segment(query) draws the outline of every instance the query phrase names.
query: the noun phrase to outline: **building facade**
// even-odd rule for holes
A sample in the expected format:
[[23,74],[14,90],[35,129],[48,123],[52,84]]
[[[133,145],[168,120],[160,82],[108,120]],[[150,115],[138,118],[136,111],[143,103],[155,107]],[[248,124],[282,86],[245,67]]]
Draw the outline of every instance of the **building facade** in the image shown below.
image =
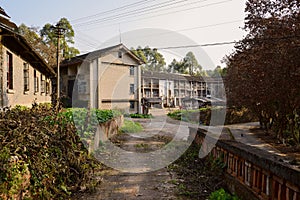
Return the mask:
[[142,99],[142,104],[147,106],[168,107],[182,107],[185,102],[189,102],[192,103],[193,101],[206,103],[213,100],[211,99],[220,99],[220,100],[225,98],[224,87],[223,82],[221,78],[204,78],[200,76],[192,76],[184,74],[174,74],[170,73],[160,72],[142,71],[142,83],[141,87]]
[[71,59],[63,61],[61,65],[62,92],[71,100],[72,107],[84,107],[104,109],[120,109],[130,113],[136,113],[140,112],[141,106],[141,95],[138,89],[141,81],[141,76],[140,65],[144,63],[138,58],[127,48],[122,44],[99,50],[75,57]]
[[16,32],[17,26],[13,23],[9,21],[9,18],[2,9],[0,20],[0,108],[8,107],[12,107],[19,105],[31,106],[34,102],[39,103],[51,103],[51,83],[50,78],[54,77],[55,73],[39,55],[23,37]]

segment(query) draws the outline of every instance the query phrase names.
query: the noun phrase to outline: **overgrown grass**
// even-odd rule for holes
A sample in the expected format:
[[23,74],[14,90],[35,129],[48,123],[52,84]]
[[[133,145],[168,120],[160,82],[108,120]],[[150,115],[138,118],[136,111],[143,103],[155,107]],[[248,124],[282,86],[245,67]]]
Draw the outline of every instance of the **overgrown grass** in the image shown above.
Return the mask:
[[170,165],[168,166],[168,170],[176,172],[177,176],[177,180],[181,180],[179,182],[175,182],[177,186],[178,194],[183,199],[208,199],[209,195],[216,190],[221,188],[225,188],[226,186],[223,175],[223,171],[222,166],[220,162],[212,162],[211,158],[199,159],[199,151],[202,146],[192,143],[186,151],[180,158]]
[[153,118],[152,114],[140,114],[134,113],[136,114],[127,114],[123,115],[126,117],[135,118]]
[[232,195],[224,190],[223,188],[220,189],[215,191],[210,194],[209,199],[210,200],[239,200],[239,199],[236,195]]
[[69,123],[73,123],[76,127],[77,131],[77,134],[84,140],[89,140],[93,139],[94,134],[98,125],[102,123],[104,123],[112,119],[121,115],[122,115],[122,112],[118,110],[105,110],[93,109],[89,110],[85,108],[69,108],[62,112],[58,114],[64,116]]
[[[218,112],[222,112],[223,108],[219,107],[214,108],[208,107],[203,108],[194,110],[176,110],[167,114],[167,115],[173,119],[194,123],[198,123],[206,125],[210,124],[212,110],[213,108],[216,115]],[[228,108],[226,109],[226,113],[225,124],[245,123],[248,122],[258,121],[257,117],[248,109],[243,107],[241,108]]]
[[[0,199],[68,199],[72,192],[87,188],[93,187],[97,182],[92,176],[94,169],[101,166],[98,162],[90,156],[82,143],[80,138],[77,134],[76,127],[69,120],[65,114],[58,113],[46,105],[34,105],[32,108],[18,107],[0,113]],[[22,197],[17,197],[21,192],[25,195]]]
[[120,132],[125,133],[137,133],[143,131],[143,128],[141,124],[137,122],[134,122],[129,120],[125,120],[124,123],[124,125],[120,128]]

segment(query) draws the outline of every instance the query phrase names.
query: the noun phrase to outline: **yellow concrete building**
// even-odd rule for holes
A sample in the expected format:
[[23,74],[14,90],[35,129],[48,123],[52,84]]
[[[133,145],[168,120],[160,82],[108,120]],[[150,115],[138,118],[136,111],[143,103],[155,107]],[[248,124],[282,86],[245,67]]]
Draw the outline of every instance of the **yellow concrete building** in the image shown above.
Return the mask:
[[140,86],[141,82],[141,72],[140,65],[144,63],[137,57],[126,47],[122,44],[118,44],[118,45],[95,51],[66,60],[61,63],[61,68],[62,92],[69,98],[71,107],[84,107],[104,109],[121,109],[129,113],[139,113],[141,109],[140,101],[141,102]]
[[47,64],[23,37],[16,32],[17,26],[11,21],[2,8],[1,7],[0,26],[0,108],[13,107],[19,105],[31,106],[33,102],[40,103],[51,102],[51,85],[50,78],[55,76],[55,72]]

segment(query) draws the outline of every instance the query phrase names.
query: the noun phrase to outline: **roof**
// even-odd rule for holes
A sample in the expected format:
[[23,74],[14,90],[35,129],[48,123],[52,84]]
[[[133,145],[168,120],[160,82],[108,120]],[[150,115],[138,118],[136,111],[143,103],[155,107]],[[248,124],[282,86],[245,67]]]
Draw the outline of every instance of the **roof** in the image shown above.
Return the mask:
[[120,44],[119,44],[105,48],[87,53],[82,55],[77,56],[70,59],[67,59],[62,61],[60,66],[65,67],[63,66],[79,65],[83,63],[83,62],[87,62],[89,63],[93,61],[96,58],[102,57],[108,54],[113,50],[117,48],[121,49],[122,48],[135,60],[140,64],[144,64],[145,63],[134,54],[124,45],[122,43]]
[[[12,22],[0,16],[0,34],[2,37],[1,43],[5,46],[11,51],[18,55],[19,55],[34,68],[38,70],[42,73],[49,76],[54,76],[55,74],[54,70],[50,67],[48,65],[45,61],[38,53],[34,51],[33,47],[28,43],[24,37],[19,34],[14,30],[17,26]],[[1,23],[4,21],[6,23]],[[0,11],[1,13],[1,8]]]
[[162,99],[158,97],[157,98],[153,97],[152,98],[148,97],[150,98],[144,97],[143,100],[144,98],[145,102],[152,103],[161,103],[162,101]]
[[147,78],[151,78],[163,80],[174,80],[191,81],[204,81],[203,77],[199,76],[192,76],[185,74],[170,73],[164,72],[147,71],[143,70],[145,71],[142,71],[142,77]]
[[8,17],[9,19],[9,17],[6,13],[2,7],[0,7],[0,14],[6,16],[4,17]]

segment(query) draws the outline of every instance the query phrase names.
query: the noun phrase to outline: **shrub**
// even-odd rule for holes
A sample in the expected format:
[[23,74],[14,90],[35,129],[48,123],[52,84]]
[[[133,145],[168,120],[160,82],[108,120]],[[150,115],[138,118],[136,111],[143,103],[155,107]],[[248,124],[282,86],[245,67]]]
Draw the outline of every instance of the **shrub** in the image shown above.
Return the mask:
[[126,117],[135,118],[153,118],[152,114],[140,114],[137,113],[133,114],[127,114],[123,115]]
[[[211,108],[209,107],[204,107],[206,108],[202,108],[194,110],[178,110],[168,113],[168,116],[172,118],[172,119],[185,121],[195,123],[199,123],[203,124],[208,125],[210,124],[211,114]],[[247,122],[258,121],[257,117],[255,117],[253,113],[251,113],[249,109],[243,107],[241,108],[228,108],[226,109],[226,113],[225,124],[245,123]],[[215,107],[217,108],[213,108],[215,112],[221,111],[221,108]]]
[[[44,105],[40,106],[36,105],[29,109],[11,109],[0,113],[1,122],[0,127],[0,198],[14,199],[14,194],[18,194],[22,191],[27,191],[26,196],[20,198],[43,199],[57,199],[61,198],[66,199],[73,191],[77,191],[83,188],[91,188],[96,182],[91,176],[95,167],[100,166],[98,162],[90,156],[76,133],[76,129],[73,123],[71,123],[65,114],[58,113],[50,109]],[[26,177],[30,179],[28,186],[21,185],[26,181]]]
[[239,199],[236,195],[232,195],[228,193],[222,188],[218,190],[211,193],[210,197],[209,195],[209,200],[239,200]]
[[120,131],[124,133],[135,133],[140,132],[144,129],[143,128],[140,123],[135,122],[127,120],[125,120],[124,123],[125,124],[121,127]]

